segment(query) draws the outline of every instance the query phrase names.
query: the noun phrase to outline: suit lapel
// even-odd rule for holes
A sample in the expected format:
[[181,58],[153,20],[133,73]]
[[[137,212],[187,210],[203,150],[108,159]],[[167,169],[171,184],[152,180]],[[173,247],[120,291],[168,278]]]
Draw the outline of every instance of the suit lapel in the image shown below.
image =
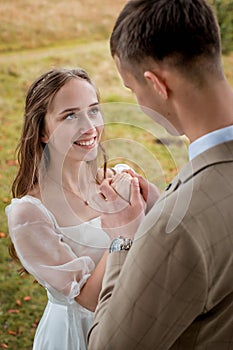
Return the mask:
[[233,141],[223,143],[214,147],[210,148],[210,149],[202,153],[184,166],[179,173],[165,189],[161,196],[160,195],[159,201],[166,197],[179,188],[183,184],[193,178],[197,174],[202,171],[208,167],[212,166],[219,163],[233,162]]
[[[165,211],[167,219],[165,230],[165,234],[171,234],[183,219],[186,214],[193,196],[193,189],[195,182],[195,176],[208,167],[221,163],[233,162],[233,141],[223,143],[204,152],[188,163],[182,168],[180,172],[167,187],[162,194],[146,217],[146,220],[143,221],[137,234],[137,238],[144,235],[152,227],[156,224]],[[175,196],[169,196],[174,192]]]

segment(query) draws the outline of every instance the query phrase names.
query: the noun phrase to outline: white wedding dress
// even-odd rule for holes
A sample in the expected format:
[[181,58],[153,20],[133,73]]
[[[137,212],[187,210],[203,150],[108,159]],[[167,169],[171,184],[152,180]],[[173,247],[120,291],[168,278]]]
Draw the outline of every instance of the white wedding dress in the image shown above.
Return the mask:
[[36,332],[33,346],[33,350],[86,350],[86,336],[93,319],[93,313],[78,304],[74,299],[78,294],[101,258],[109,242],[109,236],[101,229],[99,217],[83,223],[77,226],[65,227],[59,227],[54,217],[39,200],[28,195],[18,199],[13,199],[11,203],[5,210],[8,217],[9,230],[11,239],[15,246],[17,254],[26,270],[47,290],[48,302]]

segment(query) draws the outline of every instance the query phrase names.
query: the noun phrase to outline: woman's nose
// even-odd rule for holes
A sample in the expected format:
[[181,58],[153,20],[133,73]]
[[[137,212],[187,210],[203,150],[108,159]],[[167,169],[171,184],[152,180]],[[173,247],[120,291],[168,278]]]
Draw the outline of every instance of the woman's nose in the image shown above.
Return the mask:
[[89,114],[85,113],[84,114],[81,119],[80,131],[83,133],[92,133],[95,129],[95,125],[91,119],[88,115]]

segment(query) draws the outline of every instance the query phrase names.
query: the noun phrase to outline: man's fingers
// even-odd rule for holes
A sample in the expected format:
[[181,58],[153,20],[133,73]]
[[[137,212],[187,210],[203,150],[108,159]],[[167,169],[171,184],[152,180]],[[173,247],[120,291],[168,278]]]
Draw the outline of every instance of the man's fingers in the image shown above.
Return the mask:
[[131,183],[131,191],[130,200],[130,204],[133,205],[139,202],[140,204],[141,200],[140,187],[138,178],[137,177],[133,177],[135,178],[132,178]]
[[130,169],[128,169],[124,171],[128,173],[134,178],[135,177],[139,178],[138,179],[140,188],[140,192],[142,195],[145,201],[147,201],[149,185],[147,180],[145,178],[138,174],[134,171]]
[[121,171],[129,174],[133,177],[137,176],[137,175],[134,170],[130,169],[126,169],[126,170]]

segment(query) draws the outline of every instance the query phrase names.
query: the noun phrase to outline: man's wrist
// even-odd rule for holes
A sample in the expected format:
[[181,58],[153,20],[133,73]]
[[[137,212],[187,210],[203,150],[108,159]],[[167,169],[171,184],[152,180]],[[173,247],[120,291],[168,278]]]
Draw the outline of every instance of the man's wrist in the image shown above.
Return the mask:
[[133,243],[133,241],[132,239],[120,236],[115,238],[114,238],[111,243],[109,249],[109,253],[113,253],[111,252],[126,250],[126,251],[130,249]]

